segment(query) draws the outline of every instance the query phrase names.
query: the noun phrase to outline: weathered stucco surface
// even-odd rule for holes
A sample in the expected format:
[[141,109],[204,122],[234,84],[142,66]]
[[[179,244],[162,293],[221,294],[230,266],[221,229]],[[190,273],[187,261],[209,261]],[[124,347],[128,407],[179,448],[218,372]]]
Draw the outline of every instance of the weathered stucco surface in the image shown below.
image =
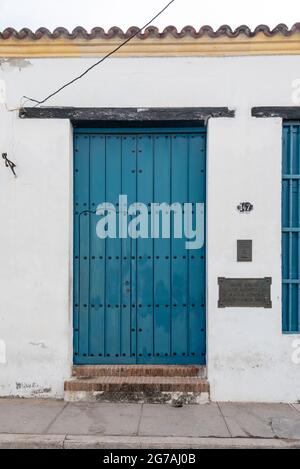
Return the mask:
[[[300,401],[300,365],[292,363],[293,341],[300,337],[281,334],[281,233],[281,120],[277,118],[259,119],[251,117],[251,106],[295,106],[293,82],[300,77],[299,57],[272,57],[198,58],[114,58],[49,101],[47,105],[98,107],[159,107],[226,106],[236,110],[236,118],[210,119],[208,127],[207,217],[208,251],[207,273],[208,355],[208,373],[213,401]],[[6,345],[6,363],[0,363],[0,395],[41,396],[63,397],[63,380],[70,376],[72,357],[72,335],[71,302],[72,278],[70,257],[72,252],[72,128],[67,120],[20,120],[15,112],[7,111],[19,106],[23,95],[41,99],[95,61],[91,59],[30,59],[30,66],[0,65],[0,78],[5,84],[5,97],[0,104],[0,153],[5,152],[17,166],[17,179],[3,163],[0,167],[0,259],[0,339]],[[272,277],[272,309],[244,308],[217,309],[218,292],[217,280],[218,276]],[[253,263],[236,263],[236,239],[253,239]],[[239,202],[248,200],[255,206],[253,212],[247,215],[238,214],[236,207]]]

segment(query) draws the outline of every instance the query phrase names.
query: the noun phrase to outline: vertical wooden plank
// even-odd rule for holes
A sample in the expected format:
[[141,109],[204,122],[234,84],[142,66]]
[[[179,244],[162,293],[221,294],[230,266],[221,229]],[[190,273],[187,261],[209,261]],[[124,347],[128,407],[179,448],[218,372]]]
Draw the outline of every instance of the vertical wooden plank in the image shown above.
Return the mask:
[[[106,316],[105,320],[106,348],[105,352],[106,356],[115,359],[120,357],[120,311],[121,297],[120,293],[121,277],[121,242],[118,236],[115,239],[111,238],[106,238],[106,307],[105,312]],[[106,202],[113,204],[115,208],[116,224],[119,210],[119,197],[121,189],[121,139],[119,135],[111,135],[106,136]]]
[[87,211],[90,203],[89,198],[89,135],[80,135],[77,145],[79,150],[76,157],[77,161],[75,165],[75,171],[78,175],[78,213],[79,235],[79,295],[80,299],[79,304],[79,335],[80,339],[79,346],[79,355],[86,358],[89,354],[89,258],[90,254],[89,239],[89,215]]
[[[160,237],[154,240],[154,335],[154,353],[157,359],[170,356],[171,351],[170,348],[170,239],[164,239]],[[170,136],[166,135],[156,135],[154,139],[154,201],[158,203],[166,202],[170,203],[170,161],[171,153]]]
[[[172,237],[171,242],[171,290],[172,298],[171,302],[172,308],[172,356],[174,360],[188,356],[188,319],[187,315],[188,307],[187,303],[188,301],[188,270],[187,266],[188,252],[185,245],[186,241],[184,234],[181,239]],[[171,203],[179,202],[183,208],[188,199],[188,135],[178,135],[172,138],[172,186]],[[174,216],[172,216],[172,223],[174,228]],[[183,230],[183,222],[182,224],[182,232]]]
[[[132,312],[136,309],[131,305],[135,303],[135,289],[134,285],[135,281],[132,274],[132,265],[136,261],[133,259],[132,246],[132,241],[128,234],[128,218],[124,212],[121,218],[122,220],[122,227],[127,227],[127,238],[121,239],[122,253],[122,282],[121,286],[122,302],[121,329],[121,350],[122,356],[128,360],[136,360],[136,329],[135,312],[132,319]],[[123,135],[122,140],[122,195],[127,195],[127,203],[128,207],[136,201],[136,136]],[[127,208],[123,207],[123,211],[125,212]]]
[[79,305],[80,298],[79,267],[79,260],[80,248],[79,239],[80,241],[79,232],[79,211],[80,195],[78,186],[80,174],[78,165],[81,158],[79,157],[80,139],[78,135],[74,135],[74,166],[73,189],[74,193],[73,210],[73,223],[74,227],[73,242],[73,274],[74,278],[73,289],[73,325],[74,331],[73,336],[74,358],[74,362],[79,361]]
[[[205,243],[201,249],[189,250],[189,331],[189,353],[192,358],[196,356],[200,358],[200,364],[205,362],[205,281]],[[193,227],[196,223],[196,203],[205,203],[205,135],[191,135],[189,139],[189,201],[193,203]],[[205,234],[205,226],[202,227]]]
[[138,361],[145,363],[153,358],[153,256],[153,241],[150,236],[151,234],[151,204],[153,200],[153,139],[152,135],[139,135],[137,138],[137,201],[144,204],[147,208],[148,214],[148,239],[138,238],[137,241],[137,357]]
[[90,140],[90,203],[89,210],[93,212],[90,216],[90,339],[90,357],[104,357],[104,315],[105,293],[105,270],[104,266],[105,260],[105,240],[97,238],[96,227],[100,217],[95,213],[97,206],[105,201],[105,137],[102,135],[91,135]]
[[198,314],[200,314],[200,338],[201,346],[200,344],[201,356],[201,364],[206,364],[206,295],[206,133],[202,133],[201,137],[199,138],[200,166],[199,183],[201,188],[200,193],[200,202],[204,202],[204,224],[203,228],[204,244],[198,255],[200,255],[200,273],[201,293],[201,297],[200,310]]
[[[137,244],[136,239],[131,239],[131,280],[131,341],[131,355],[136,363],[137,357]],[[132,154],[134,158],[131,171],[134,176],[134,180],[132,180],[133,185],[134,189],[134,197],[133,201],[137,203],[137,154],[136,156],[137,146],[136,135],[131,135],[132,144],[134,147],[132,150]],[[133,216],[129,216],[129,221],[132,220]]]

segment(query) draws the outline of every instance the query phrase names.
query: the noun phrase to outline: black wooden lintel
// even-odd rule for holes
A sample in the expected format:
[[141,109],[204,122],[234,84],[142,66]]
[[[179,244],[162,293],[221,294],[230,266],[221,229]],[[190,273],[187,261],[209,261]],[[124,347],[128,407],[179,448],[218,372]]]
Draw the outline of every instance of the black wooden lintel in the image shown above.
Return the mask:
[[19,111],[19,118],[50,119],[68,119],[73,122],[84,121],[112,121],[125,122],[131,121],[135,122],[142,121],[152,121],[156,122],[169,121],[205,121],[210,117],[234,117],[235,112],[226,107],[191,107],[169,108],[100,108],[66,107],[25,107]]
[[289,107],[285,106],[267,106],[263,107],[252,107],[252,116],[260,118],[273,117],[279,117],[286,120],[300,120],[300,106],[293,106]]

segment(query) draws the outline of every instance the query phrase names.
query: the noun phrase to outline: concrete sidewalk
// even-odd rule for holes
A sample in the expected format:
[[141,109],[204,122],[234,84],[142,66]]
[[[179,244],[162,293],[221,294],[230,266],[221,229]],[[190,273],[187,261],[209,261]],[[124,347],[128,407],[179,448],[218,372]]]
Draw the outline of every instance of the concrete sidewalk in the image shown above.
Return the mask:
[[291,405],[285,404],[248,404],[216,403],[187,406],[176,408],[166,405],[103,403],[66,403],[62,401],[13,399],[0,399],[0,448],[174,448],[227,448],[231,447],[256,448],[300,448],[300,404]]

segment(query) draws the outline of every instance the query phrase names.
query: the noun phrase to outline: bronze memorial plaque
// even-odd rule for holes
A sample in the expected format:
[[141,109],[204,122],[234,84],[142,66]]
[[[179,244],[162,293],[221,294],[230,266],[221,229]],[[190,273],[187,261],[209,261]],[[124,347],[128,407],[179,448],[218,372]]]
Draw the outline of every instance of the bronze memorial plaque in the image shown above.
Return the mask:
[[218,308],[233,307],[257,307],[270,308],[272,307],[271,296],[271,285],[272,281],[271,277],[259,278],[232,278],[218,277],[219,293]]

